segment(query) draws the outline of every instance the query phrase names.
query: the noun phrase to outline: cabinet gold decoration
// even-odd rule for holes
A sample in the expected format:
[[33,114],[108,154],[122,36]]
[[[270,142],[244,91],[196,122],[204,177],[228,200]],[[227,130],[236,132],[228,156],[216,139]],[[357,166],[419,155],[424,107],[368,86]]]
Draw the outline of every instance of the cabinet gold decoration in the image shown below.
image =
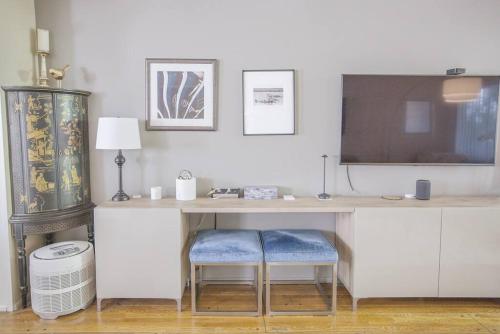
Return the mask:
[[45,234],[47,242],[51,242],[53,233],[87,224],[89,241],[93,242],[93,209],[95,205],[91,202],[90,187],[88,129],[88,97],[91,92],[41,87],[2,87],[6,95],[11,183],[12,193],[12,214],[10,221],[16,241],[19,269],[19,275],[23,306],[27,306],[28,285],[25,246],[26,234]]

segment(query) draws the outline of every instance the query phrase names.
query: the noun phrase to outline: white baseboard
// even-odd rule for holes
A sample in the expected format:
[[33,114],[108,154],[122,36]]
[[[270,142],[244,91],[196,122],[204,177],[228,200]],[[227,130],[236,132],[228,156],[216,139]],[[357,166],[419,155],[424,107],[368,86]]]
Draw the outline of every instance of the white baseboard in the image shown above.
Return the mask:
[[11,308],[8,306],[4,305],[0,305],[0,312],[12,312],[21,309],[22,305],[22,303],[21,298],[14,303],[13,308]]

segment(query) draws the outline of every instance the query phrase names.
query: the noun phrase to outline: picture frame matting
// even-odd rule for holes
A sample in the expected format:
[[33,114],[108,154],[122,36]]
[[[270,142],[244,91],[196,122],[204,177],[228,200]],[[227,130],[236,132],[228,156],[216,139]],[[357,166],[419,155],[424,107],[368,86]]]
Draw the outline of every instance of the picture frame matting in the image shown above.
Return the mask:
[[145,125],[147,131],[215,131],[217,127],[218,99],[218,61],[214,59],[179,59],[145,58],[146,85],[145,93],[146,101],[146,120]]
[[296,135],[296,129],[295,70],[291,69],[280,69],[276,70],[242,70],[243,121],[243,136],[269,135]]

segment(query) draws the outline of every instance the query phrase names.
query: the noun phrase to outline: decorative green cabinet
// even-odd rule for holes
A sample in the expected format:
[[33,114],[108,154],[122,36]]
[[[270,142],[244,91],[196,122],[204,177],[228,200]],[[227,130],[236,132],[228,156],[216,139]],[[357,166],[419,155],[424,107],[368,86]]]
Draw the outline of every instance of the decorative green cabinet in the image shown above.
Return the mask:
[[26,234],[46,234],[49,243],[52,233],[87,224],[89,241],[93,242],[93,204],[90,198],[90,187],[87,100],[90,92],[36,87],[2,87],[6,94],[11,181],[12,193],[12,214],[10,218],[17,245],[21,289],[24,308],[27,303],[27,270],[25,248]]

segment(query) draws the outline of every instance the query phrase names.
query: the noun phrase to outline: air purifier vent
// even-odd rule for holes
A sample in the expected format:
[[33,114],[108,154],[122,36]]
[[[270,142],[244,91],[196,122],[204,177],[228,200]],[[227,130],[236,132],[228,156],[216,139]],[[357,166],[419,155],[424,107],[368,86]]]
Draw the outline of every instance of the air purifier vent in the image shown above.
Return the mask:
[[71,313],[85,308],[92,303],[95,297],[95,272],[94,251],[91,243],[80,241],[69,241],[45,246],[33,252],[30,256],[30,275],[32,308],[34,312],[44,319],[54,319],[59,316]]

